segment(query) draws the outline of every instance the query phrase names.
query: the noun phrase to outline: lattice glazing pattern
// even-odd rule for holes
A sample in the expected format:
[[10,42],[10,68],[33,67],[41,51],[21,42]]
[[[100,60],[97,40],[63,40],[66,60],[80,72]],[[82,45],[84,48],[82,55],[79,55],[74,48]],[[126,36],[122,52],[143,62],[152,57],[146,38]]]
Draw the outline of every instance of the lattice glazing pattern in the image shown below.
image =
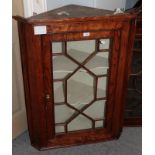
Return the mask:
[[109,56],[111,49],[110,48],[111,39],[105,39],[92,40],[80,41],[56,42],[52,42],[53,70],[54,87],[55,121],[55,130],[56,134],[64,133],[86,129],[91,129],[104,128],[105,112],[106,107],[107,85],[107,78],[109,67]]

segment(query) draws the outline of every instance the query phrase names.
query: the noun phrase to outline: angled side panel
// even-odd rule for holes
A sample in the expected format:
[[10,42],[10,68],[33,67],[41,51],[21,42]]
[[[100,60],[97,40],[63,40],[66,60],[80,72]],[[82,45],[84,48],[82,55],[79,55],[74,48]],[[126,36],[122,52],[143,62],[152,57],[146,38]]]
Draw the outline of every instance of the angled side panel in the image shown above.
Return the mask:
[[26,103],[27,117],[29,126],[29,132],[32,145],[33,145],[39,148],[41,146],[45,146],[47,143],[47,137],[46,132],[47,128],[46,127],[45,100],[43,76],[42,55],[41,47],[42,49],[41,41],[41,37],[38,35],[34,35],[33,29],[32,25],[30,25],[26,23],[18,22],[20,41],[21,53],[24,82],[25,96]]

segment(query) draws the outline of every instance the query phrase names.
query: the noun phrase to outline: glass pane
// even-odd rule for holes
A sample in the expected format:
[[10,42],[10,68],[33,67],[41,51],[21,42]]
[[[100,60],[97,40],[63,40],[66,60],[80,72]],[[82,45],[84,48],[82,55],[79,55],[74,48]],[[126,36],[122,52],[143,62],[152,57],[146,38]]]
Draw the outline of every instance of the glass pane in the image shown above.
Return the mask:
[[92,124],[91,120],[90,120],[82,115],[78,115],[77,117],[68,124],[68,131],[73,131],[77,130],[88,129],[92,128]]
[[63,51],[63,43],[61,42],[53,42],[52,45],[52,53],[62,53]]
[[55,108],[55,123],[65,123],[63,122],[67,121],[67,119],[71,117],[74,112],[74,110],[65,105],[56,105]]
[[[107,89],[107,77],[109,66],[109,57],[110,39],[101,39],[99,40],[93,40],[73,41],[53,43],[52,42],[53,61],[53,67],[54,89],[55,115],[55,121],[56,125],[55,127],[56,133],[61,133],[80,130],[85,129],[92,129],[95,122],[95,128],[99,128],[104,127],[105,111],[105,100]],[[66,132],[64,127],[68,127]]]
[[104,112],[105,112],[104,108],[105,110],[105,101],[101,100],[99,101],[97,101],[95,102],[87,108],[87,109],[83,112],[92,118],[95,119],[103,119],[105,115]]
[[103,127],[104,123],[103,119],[102,121],[96,121],[95,123],[95,127],[98,128]]
[[105,49],[109,49],[110,47],[110,39],[100,39],[100,43],[99,46],[100,44],[99,48],[100,50]]
[[95,55],[92,59],[91,58],[85,66],[91,71],[97,75],[102,75],[107,74],[107,70],[109,67],[109,62],[108,58],[109,56],[109,52],[100,52],[96,54]]
[[54,79],[60,79],[64,78],[69,74],[73,72],[73,71],[77,66],[74,62],[65,56],[54,56],[53,59],[53,75]]
[[95,51],[95,40],[89,40],[87,41],[72,41],[67,43],[67,53],[79,62],[83,62],[89,55]]
[[54,101],[55,103],[64,102],[65,98],[64,100],[64,87],[63,82],[54,82]]
[[55,128],[55,132],[58,133],[64,133],[65,132],[64,127],[65,126],[56,126]]
[[93,85],[94,81],[93,77],[89,74],[87,73],[85,69],[80,69],[69,79],[68,80],[67,84],[68,88],[67,93],[67,102],[71,105],[77,108],[78,109],[80,109],[87,104],[89,104],[94,98],[94,89]]
[[98,78],[97,91],[97,98],[102,98],[106,97],[107,81],[107,77],[100,77],[102,78]]

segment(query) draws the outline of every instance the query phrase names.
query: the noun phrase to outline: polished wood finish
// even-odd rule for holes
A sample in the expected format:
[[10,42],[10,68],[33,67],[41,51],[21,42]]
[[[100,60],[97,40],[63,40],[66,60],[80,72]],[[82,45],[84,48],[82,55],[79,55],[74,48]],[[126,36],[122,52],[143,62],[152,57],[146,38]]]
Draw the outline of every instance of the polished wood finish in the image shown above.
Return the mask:
[[[130,64],[130,57],[132,52],[131,48],[133,43],[135,28],[135,23],[136,13],[132,14],[128,13],[114,15],[112,11],[103,10],[80,6],[70,5],[52,11],[31,17],[26,19],[18,16],[13,17],[18,21],[18,26],[20,38],[20,42],[23,72],[25,93],[26,107],[30,139],[32,145],[40,150],[59,147],[91,143],[118,138],[120,136],[123,125],[123,114],[125,97],[125,93],[128,78],[127,69]],[[112,38],[112,45],[110,51],[111,55],[110,60],[110,67],[108,75],[107,103],[105,124],[105,128],[101,129],[94,129],[84,130],[57,135],[55,133],[54,124],[55,126],[54,117],[54,113],[53,80],[51,42],[56,41],[86,40],[95,39],[97,40],[101,38]],[[47,27],[47,34],[39,35],[35,35],[33,28],[39,25]],[[60,17],[57,13],[67,11],[70,15],[62,14]],[[83,32],[90,32],[90,36],[83,37]]]

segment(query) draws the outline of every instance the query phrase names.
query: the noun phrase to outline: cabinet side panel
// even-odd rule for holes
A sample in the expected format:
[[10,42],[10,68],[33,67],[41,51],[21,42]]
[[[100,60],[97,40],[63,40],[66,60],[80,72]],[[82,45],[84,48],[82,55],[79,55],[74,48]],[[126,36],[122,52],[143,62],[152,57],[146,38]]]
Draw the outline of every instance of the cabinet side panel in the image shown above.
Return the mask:
[[111,64],[109,72],[109,91],[107,99],[109,103],[107,104],[109,104],[107,108],[106,115],[107,113],[107,127],[110,132],[111,132],[111,127],[113,122],[110,121],[113,119],[113,115],[115,103],[115,97],[114,93],[115,95],[116,79],[117,75],[118,61],[120,50],[120,38],[121,40],[120,35],[121,31],[119,29],[114,31],[114,36],[112,46],[111,60],[110,58]]
[[127,82],[126,78],[127,78],[126,74],[126,70],[128,70],[127,62],[129,57],[128,57],[130,52],[131,54],[131,49],[129,45],[129,41],[131,45],[131,43],[133,40],[133,35],[131,38],[130,33],[131,28],[132,30],[134,35],[135,30],[134,26],[131,26],[131,22],[129,21],[130,22],[125,22],[121,32],[121,46],[119,58],[118,67],[117,76],[116,89],[115,98],[117,99],[116,102],[113,115],[114,119],[113,120],[113,133],[114,135],[119,136],[123,126],[123,115],[125,99],[125,87]]
[[23,77],[24,87],[25,101],[27,114],[27,118],[29,134],[31,138],[31,143],[34,143],[34,139],[35,139],[34,135],[33,126],[33,119],[31,110],[31,106],[30,91],[29,85],[28,68],[28,60],[26,51],[26,47],[25,30],[25,24],[21,22],[18,22],[18,27],[20,47],[20,51],[22,67],[22,71]]
[[47,144],[46,125],[46,120],[44,94],[43,72],[42,64],[41,43],[41,37],[38,35],[34,35],[33,33],[33,29],[32,25],[27,24],[23,24],[22,28],[18,28],[22,30],[20,33],[22,39],[21,44],[24,48],[23,52],[21,52],[23,56],[22,62],[23,66],[24,81],[26,98],[26,102],[27,116],[28,120],[31,143],[37,147],[45,146]]

